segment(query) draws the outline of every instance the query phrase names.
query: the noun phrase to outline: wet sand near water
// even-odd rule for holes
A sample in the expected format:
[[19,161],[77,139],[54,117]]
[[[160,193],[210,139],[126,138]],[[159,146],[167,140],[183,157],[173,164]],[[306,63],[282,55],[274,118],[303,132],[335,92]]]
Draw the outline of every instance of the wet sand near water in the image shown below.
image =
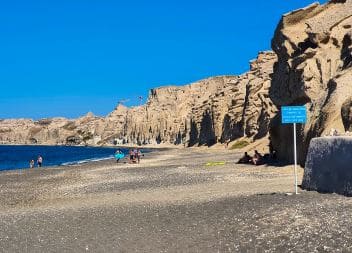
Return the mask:
[[[141,164],[118,164],[111,160],[78,165],[26,170],[0,172],[0,252],[200,252],[347,252],[352,251],[352,222],[350,212],[352,205],[352,199],[336,195],[302,191],[297,196],[285,194],[294,191],[293,167],[254,166],[234,164],[241,155],[230,151],[221,151],[189,149],[169,150],[152,152],[143,158]],[[298,175],[301,179],[303,172],[301,168]]]

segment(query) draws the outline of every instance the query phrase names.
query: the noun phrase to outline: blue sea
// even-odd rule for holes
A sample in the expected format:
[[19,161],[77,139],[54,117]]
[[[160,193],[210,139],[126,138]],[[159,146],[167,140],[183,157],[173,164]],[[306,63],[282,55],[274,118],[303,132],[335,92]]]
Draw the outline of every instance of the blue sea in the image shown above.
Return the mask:
[[[0,170],[5,170],[29,168],[29,162],[33,159],[36,163],[38,155],[43,156],[43,166],[71,165],[93,161],[98,161],[112,158],[117,148],[101,147],[92,147],[70,146],[35,146],[21,145],[17,146],[9,145],[0,145]],[[128,153],[128,149],[118,148],[126,154]]]

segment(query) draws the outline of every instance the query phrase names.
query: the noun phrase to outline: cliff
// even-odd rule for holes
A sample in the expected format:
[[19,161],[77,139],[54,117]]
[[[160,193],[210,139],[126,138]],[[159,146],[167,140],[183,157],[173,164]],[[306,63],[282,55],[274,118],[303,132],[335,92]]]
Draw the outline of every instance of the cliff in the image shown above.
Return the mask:
[[261,52],[256,60],[252,61],[250,71],[240,76],[225,76],[213,77],[183,86],[168,86],[150,90],[146,105],[129,108],[119,104],[115,110],[105,117],[96,117],[90,113],[83,117],[75,120],[70,120],[63,118],[44,119],[39,121],[27,120],[4,120],[0,122],[0,142],[10,144],[26,144],[30,143],[51,144],[87,144],[91,145],[115,143],[146,144],[155,144],[162,143],[181,144],[185,146],[208,145],[235,139],[245,136],[256,140],[267,135],[269,123],[276,111],[275,107],[269,97],[270,76],[273,70],[273,65],[276,60],[276,55],[272,52]]
[[[304,164],[310,140],[315,137],[327,134],[333,128],[340,132],[351,131],[352,118],[351,113],[352,89],[351,85],[352,79],[352,0],[333,0],[324,5],[314,4],[307,7],[287,14],[283,16],[276,30],[271,46],[279,58],[274,67],[270,89],[270,98],[279,109],[284,105],[306,105],[308,113],[308,120],[306,124],[299,126],[298,130],[299,162]],[[273,120],[270,132],[274,147],[278,152],[279,158],[292,161],[292,137],[292,131],[291,126],[284,126],[280,124],[280,117],[278,113]]]

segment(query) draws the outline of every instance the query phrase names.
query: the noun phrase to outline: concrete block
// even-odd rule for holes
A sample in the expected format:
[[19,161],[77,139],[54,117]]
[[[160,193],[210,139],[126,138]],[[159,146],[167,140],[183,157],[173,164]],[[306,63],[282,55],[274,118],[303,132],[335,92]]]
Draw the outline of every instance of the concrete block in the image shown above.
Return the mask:
[[311,190],[328,193],[335,193],[352,196],[352,137],[342,136],[338,136],[336,137],[323,137],[315,138],[311,140],[306,161],[304,175],[302,185],[302,189]]

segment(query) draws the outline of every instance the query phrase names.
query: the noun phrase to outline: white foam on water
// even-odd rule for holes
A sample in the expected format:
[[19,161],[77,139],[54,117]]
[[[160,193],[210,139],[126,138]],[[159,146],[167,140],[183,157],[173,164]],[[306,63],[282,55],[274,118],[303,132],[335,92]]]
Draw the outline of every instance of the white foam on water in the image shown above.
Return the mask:
[[112,155],[108,157],[98,158],[93,158],[81,160],[74,161],[62,163],[61,166],[76,165],[92,162],[95,162],[107,160],[114,158],[114,156]]

